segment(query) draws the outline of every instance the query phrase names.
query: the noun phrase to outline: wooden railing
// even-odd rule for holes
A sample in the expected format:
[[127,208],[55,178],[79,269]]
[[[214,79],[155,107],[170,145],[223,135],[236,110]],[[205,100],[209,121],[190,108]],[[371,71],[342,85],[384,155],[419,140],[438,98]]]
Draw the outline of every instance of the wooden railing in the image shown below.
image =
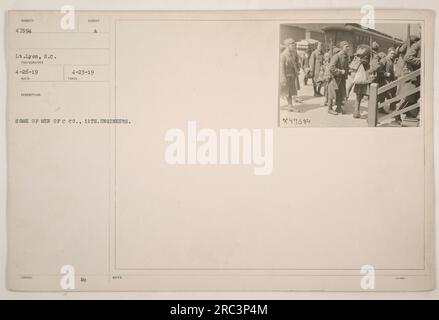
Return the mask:
[[407,112],[415,109],[419,107],[419,102],[409,105],[403,108],[398,108],[389,114],[379,117],[379,109],[383,108],[386,105],[397,102],[408,97],[420,91],[420,86],[411,89],[403,92],[399,92],[399,95],[396,96],[383,102],[378,103],[378,96],[384,93],[397,87],[397,86],[413,80],[420,76],[420,68],[399,78],[398,79],[379,88],[377,83],[372,83],[370,86],[369,100],[368,107],[368,126],[376,126],[382,121],[390,119]]

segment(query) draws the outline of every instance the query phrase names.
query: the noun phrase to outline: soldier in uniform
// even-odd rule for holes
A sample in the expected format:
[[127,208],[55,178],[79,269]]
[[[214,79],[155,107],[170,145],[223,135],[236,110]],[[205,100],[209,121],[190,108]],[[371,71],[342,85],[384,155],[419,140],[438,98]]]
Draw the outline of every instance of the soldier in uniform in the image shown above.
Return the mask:
[[331,78],[329,71],[330,56],[330,52],[329,51],[324,54],[324,59],[321,72],[323,79],[324,94],[325,98],[323,105],[324,106],[328,106],[329,102],[328,91],[328,84]]
[[[407,50],[404,60],[407,68],[409,72],[413,72],[421,68],[421,41],[419,37],[415,36],[412,38],[414,43]],[[407,105],[414,104],[419,100],[420,96],[420,92],[411,95],[406,98]],[[420,86],[420,75],[414,80],[411,82],[412,86],[406,86],[407,91],[412,87],[412,88]],[[419,107],[406,113],[407,116],[414,118],[418,117],[419,111]]]
[[398,78],[404,75],[404,70],[405,66],[404,57],[406,53],[407,49],[407,45],[408,44],[404,43],[396,49],[397,53],[397,56],[395,64],[395,69],[394,67],[395,73],[395,77]]
[[[371,60],[370,67],[371,83],[377,83],[379,88],[385,84],[385,76],[384,78],[385,70],[385,66],[383,62],[383,60],[386,56],[387,55],[383,52],[379,52],[378,54],[374,55],[374,56]],[[386,99],[384,94],[380,94],[379,96],[378,94],[378,102],[382,102]]]
[[299,58],[297,52],[295,48],[295,43],[293,39],[289,38],[284,41],[285,48],[280,57],[280,73],[281,95],[285,96],[288,103],[288,107],[289,111],[300,111],[293,106],[293,99],[296,100],[297,90],[297,81],[298,75],[300,68]]
[[[408,74],[409,73],[419,69],[421,66],[421,42],[420,37],[411,35],[410,40],[411,46],[407,50],[405,55],[403,59],[404,61],[404,73]],[[419,101],[420,96],[420,92],[417,92],[402,99],[396,106],[397,109],[402,109],[415,103]],[[406,82],[400,85],[398,89],[398,94],[404,95],[404,93],[420,86],[420,75],[416,79]],[[419,113],[419,107],[415,109],[407,112],[406,111],[405,115],[410,118],[417,118]],[[399,123],[403,120],[399,115],[395,117],[395,121]]]
[[[381,62],[383,65],[384,72],[383,76],[384,80],[384,84],[387,84],[392,82],[396,79],[395,74],[395,66],[396,50],[392,47],[388,48],[388,52],[387,56],[382,59]],[[385,98],[387,99],[391,99],[395,97],[396,91],[396,87],[393,88],[385,92]],[[392,106],[396,104],[397,103],[392,103],[391,105],[387,104],[385,104],[384,109],[387,113],[389,113]]]
[[[339,45],[340,51],[334,55],[331,59],[329,66],[329,70],[331,77],[328,86],[328,96],[329,100],[328,113],[335,115],[339,113],[343,113],[342,105],[343,101],[346,97],[346,80],[348,75],[349,67],[349,58],[348,53],[350,49],[349,43],[346,41],[342,41]],[[333,97],[335,98],[335,102],[337,107],[335,111],[332,108],[331,98]]]
[[304,84],[306,87],[308,79],[311,78],[310,69],[310,57],[312,53],[311,50],[312,49],[308,47],[303,57],[302,64],[303,65],[301,65],[304,72],[304,77],[303,82],[304,80]]
[[386,57],[385,53],[379,52],[378,53],[379,47],[379,46],[377,42],[373,42],[372,47],[370,62],[370,66],[371,82],[373,83],[377,83],[379,87],[383,85],[384,85],[384,66],[381,62],[382,58]]
[[[356,101],[354,107],[353,117],[357,119],[361,118],[360,108],[362,99],[368,94],[369,81],[370,57],[371,51],[370,46],[364,44],[360,44],[357,48],[354,59],[349,68],[355,68],[354,70],[350,69],[353,75],[354,87],[354,91],[356,95]],[[363,78],[360,82],[359,76],[362,72]],[[359,69],[362,65],[363,70]]]
[[320,93],[322,85],[322,80],[320,76],[321,69],[323,64],[323,56],[322,43],[318,41],[317,47],[312,53],[309,60],[310,76],[312,77],[314,96],[316,97],[320,97],[323,95]]
[[388,53],[386,57],[383,60],[384,67],[385,71],[384,75],[385,81],[386,84],[394,81],[395,79],[394,65],[396,56],[396,50],[392,47],[388,49]]
[[404,60],[406,63],[407,67],[410,72],[417,70],[421,67],[421,44],[420,37],[416,36],[412,36],[411,39],[413,43],[407,51]]

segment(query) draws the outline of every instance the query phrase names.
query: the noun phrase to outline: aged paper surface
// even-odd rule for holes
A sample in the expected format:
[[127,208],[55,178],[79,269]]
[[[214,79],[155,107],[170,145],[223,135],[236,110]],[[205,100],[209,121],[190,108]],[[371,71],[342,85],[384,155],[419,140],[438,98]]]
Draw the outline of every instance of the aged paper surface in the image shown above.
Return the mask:
[[[58,290],[206,290],[210,291],[349,290],[429,290],[434,287],[433,170],[432,49],[433,15],[427,11],[376,11],[375,17],[382,30],[396,30],[392,37],[351,26],[361,23],[361,11],[324,11],[218,12],[75,12],[71,15],[54,11],[10,11],[8,17],[8,169],[8,281],[11,290],[53,291]],[[338,101],[343,112],[330,114],[318,96],[307,97],[313,85],[298,82],[297,94],[291,90],[291,74],[282,79],[284,53],[290,42],[316,38],[331,49],[344,39],[355,49],[363,32],[387,48],[402,45],[406,25],[419,36],[421,67],[407,72],[410,82],[417,82],[417,92],[418,113],[412,117],[404,109],[398,122],[398,105],[383,115],[380,95],[370,93],[360,104],[360,118],[353,118],[354,99],[334,100],[334,112]],[[353,38],[331,38],[330,30],[343,27]],[[307,71],[305,65],[297,78]]]

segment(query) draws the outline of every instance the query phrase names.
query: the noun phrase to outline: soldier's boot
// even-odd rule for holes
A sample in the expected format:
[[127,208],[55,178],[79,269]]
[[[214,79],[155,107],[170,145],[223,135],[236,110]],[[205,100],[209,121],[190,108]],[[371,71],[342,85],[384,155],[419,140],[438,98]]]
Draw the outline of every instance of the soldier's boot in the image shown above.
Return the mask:
[[361,118],[360,109],[360,101],[362,100],[356,100],[356,102],[354,108],[353,118],[357,118],[355,119]]
[[323,104],[323,106],[328,106],[329,104],[328,99],[329,101],[328,96],[325,92],[325,98]]
[[293,108],[293,98],[291,97],[287,97],[288,106],[288,110],[289,109]]
[[288,107],[287,106],[288,111],[291,111],[296,112],[297,110],[298,109],[294,107],[293,104],[293,98],[291,97],[287,97]]
[[[396,125],[401,125],[402,121],[402,119],[401,115],[396,115],[394,118],[394,119],[391,124]],[[395,109],[396,111],[404,108],[406,103],[405,99],[401,99],[399,103],[396,104],[396,108]]]
[[390,104],[385,102],[383,105],[383,108],[382,108],[384,112],[388,114],[391,113],[391,106]]
[[314,97],[317,97],[317,88],[315,83],[313,81],[313,87]]
[[333,105],[331,101],[328,106],[328,113],[334,115],[338,115],[338,114],[337,112],[333,110]]
[[402,124],[402,119],[400,115],[397,115],[391,123],[391,125],[396,126],[401,126]]
[[343,114],[343,109],[340,103],[339,106],[338,104],[335,111],[340,114]]
[[322,84],[320,83],[316,86],[315,95],[318,97],[322,97],[323,95],[321,93]]

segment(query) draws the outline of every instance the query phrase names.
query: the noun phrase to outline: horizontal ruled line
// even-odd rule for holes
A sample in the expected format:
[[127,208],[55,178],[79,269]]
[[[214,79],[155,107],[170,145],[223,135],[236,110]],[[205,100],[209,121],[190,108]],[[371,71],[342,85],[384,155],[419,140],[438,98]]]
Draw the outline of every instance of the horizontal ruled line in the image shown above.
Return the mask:
[[42,48],[33,47],[29,48],[16,48],[15,50],[52,50],[110,50],[110,47],[100,48],[89,48],[91,47],[83,48],[75,48],[77,47],[71,48]]

